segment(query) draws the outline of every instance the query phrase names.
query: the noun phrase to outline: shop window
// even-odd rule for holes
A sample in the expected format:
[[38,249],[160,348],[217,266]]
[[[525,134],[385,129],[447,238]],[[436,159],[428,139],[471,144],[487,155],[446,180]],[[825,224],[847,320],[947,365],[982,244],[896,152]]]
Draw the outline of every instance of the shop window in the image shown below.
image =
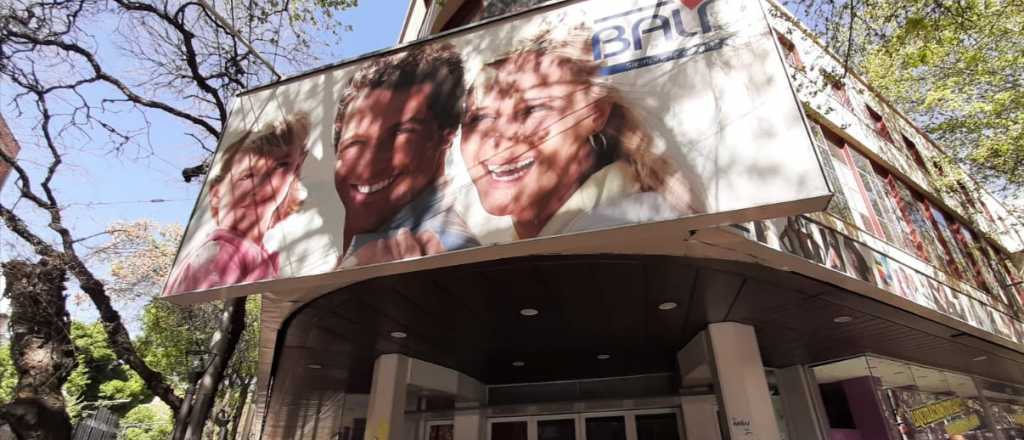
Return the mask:
[[894,144],[894,142],[890,131],[882,115],[870,106],[866,105],[865,107],[867,111],[868,115],[871,120],[874,131],[881,137],[889,143]]
[[778,41],[782,49],[785,60],[792,68],[802,70],[804,67],[798,51],[792,41],[784,35],[780,31],[776,31]]
[[845,391],[841,383],[827,383],[819,386],[822,401],[829,423],[829,427],[833,429],[855,430],[856,426]]
[[463,26],[479,20],[482,15],[483,9],[483,0],[465,0],[459,7],[452,16],[442,27],[441,32],[445,31]]
[[831,82],[830,84],[833,97],[845,108],[851,112],[856,113],[851,99],[844,83],[840,78]]

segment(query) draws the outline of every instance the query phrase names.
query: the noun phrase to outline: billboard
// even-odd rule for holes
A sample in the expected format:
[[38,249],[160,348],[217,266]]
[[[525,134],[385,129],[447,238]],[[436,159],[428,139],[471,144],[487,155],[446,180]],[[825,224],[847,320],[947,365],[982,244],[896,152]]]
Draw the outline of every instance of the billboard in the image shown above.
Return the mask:
[[435,266],[520,254],[572,252],[568,237],[616,228],[671,222],[703,227],[824,209],[831,195],[760,3],[743,0],[591,0],[563,2],[317,71],[243,93],[233,104],[230,118],[165,289],[165,295],[204,291],[235,295],[288,289],[285,280],[329,275],[333,283],[353,280],[337,273],[422,259]]

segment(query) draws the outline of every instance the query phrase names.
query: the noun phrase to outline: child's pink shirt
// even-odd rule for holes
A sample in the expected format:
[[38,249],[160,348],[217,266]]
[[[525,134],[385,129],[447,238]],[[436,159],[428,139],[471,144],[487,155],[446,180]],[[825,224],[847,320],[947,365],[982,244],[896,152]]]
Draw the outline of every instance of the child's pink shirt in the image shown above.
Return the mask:
[[269,252],[260,244],[256,244],[225,229],[217,229],[211,233],[206,243],[190,253],[175,267],[163,292],[167,295],[276,278],[279,272],[278,254]]

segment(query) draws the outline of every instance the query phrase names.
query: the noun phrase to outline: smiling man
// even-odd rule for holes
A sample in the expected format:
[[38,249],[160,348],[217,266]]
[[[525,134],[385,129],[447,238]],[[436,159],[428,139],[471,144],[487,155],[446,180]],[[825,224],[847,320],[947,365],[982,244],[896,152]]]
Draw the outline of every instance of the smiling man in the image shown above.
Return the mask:
[[444,176],[445,159],[461,119],[464,70],[460,56],[450,44],[417,46],[405,52],[376,60],[362,67],[353,76],[339,102],[334,127],[334,140],[337,157],[335,185],[345,209],[343,265],[364,265],[438,253],[478,245],[452,207]]

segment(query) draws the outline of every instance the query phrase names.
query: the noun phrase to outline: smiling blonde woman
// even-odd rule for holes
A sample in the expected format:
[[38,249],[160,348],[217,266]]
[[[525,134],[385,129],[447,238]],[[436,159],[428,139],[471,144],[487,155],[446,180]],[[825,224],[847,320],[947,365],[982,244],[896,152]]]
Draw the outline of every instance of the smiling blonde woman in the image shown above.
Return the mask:
[[651,136],[614,87],[598,77],[599,66],[592,58],[590,34],[578,27],[566,38],[556,39],[547,31],[525,41],[521,47],[485,64],[474,80],[467,95],[462,130],[461,151],[485,210],[493,216],[511,216],[517,237],[521,239],[677,218],[705,211],[704,197],[697,179],[651,149]]

